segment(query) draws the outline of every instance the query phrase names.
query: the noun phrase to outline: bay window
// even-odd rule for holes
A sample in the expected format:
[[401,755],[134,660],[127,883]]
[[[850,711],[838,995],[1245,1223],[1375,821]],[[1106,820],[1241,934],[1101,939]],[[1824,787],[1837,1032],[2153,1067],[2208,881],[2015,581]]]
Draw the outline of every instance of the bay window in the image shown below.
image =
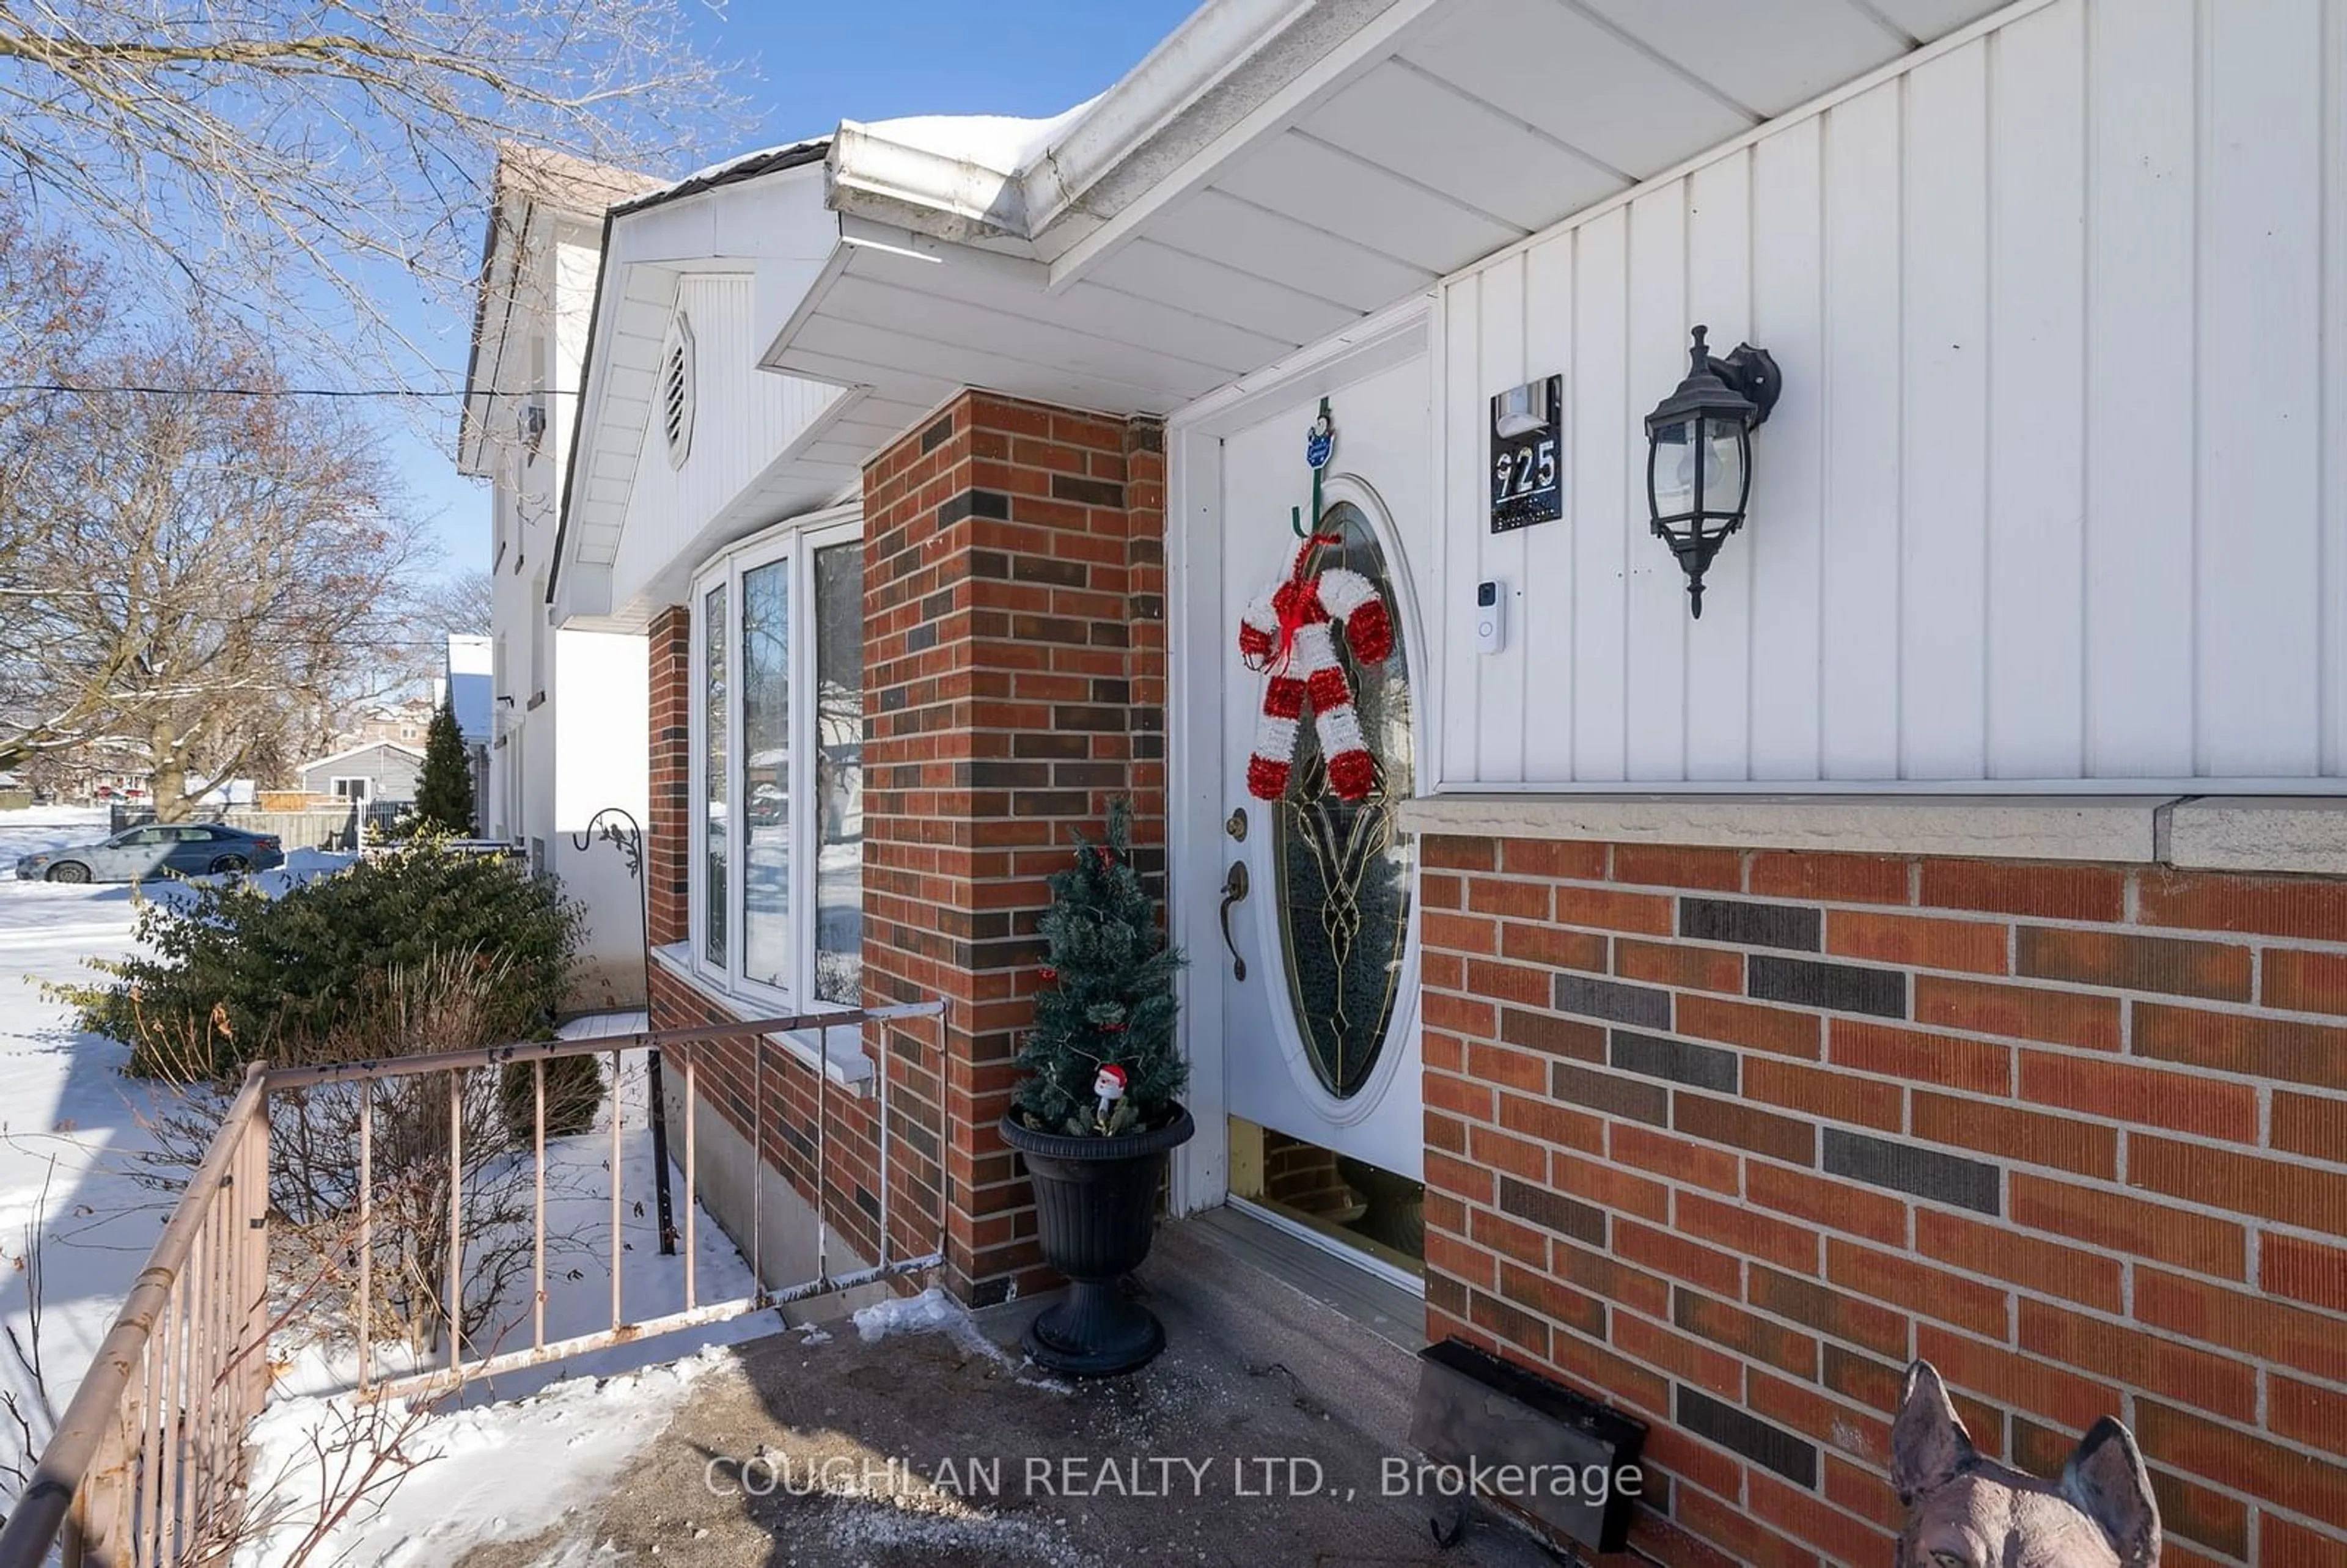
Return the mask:
[[782,1011],[861,1006],[863,598],[861,522],[832,512],[747,540],[706,569],[695,583],[692,693],[693,961],[698,973],[729,993]]

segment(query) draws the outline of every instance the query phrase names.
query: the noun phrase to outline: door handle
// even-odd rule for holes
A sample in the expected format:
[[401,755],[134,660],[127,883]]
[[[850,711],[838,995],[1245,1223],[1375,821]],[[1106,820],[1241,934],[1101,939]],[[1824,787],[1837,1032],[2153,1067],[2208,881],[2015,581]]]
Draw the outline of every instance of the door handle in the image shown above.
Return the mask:
[[1220,907],[1220,920],[1223,938],[1231,954],[1235,979],[1243,982],[1246,976],[1246,966],[1231,935],[1230,916],[1232,906],[1248,896],[1250,876],[1245,861],[1234,861],[1229,867],[1224,886]]

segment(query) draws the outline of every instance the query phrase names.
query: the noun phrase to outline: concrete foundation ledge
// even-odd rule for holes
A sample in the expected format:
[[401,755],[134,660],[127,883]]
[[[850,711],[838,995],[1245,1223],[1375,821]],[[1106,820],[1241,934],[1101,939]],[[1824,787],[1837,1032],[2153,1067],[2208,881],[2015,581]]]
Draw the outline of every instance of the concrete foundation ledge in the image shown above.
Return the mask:
[[[1415,798],[1400,806],[1401,825],[1419,834],[1545,839],[1581,839],[1684,845],[1892,855],[2131,863],[2157,861],[2162,815],[2177,797],[2165,795],[1630,794],[1458,794]],[[2347,818],[2340,818],[2336,840],[2347,867]]]
[[2166,857],[2178,867],[2248,872],[2347,875],[2347,799],[2324,797],[2201,796],[2180,800],[2168,814]]

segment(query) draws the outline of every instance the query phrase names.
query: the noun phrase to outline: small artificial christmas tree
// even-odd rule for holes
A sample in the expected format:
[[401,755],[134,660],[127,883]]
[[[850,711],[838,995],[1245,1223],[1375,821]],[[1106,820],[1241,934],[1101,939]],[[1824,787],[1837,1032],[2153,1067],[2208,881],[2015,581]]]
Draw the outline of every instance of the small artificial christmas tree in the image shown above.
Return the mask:
[[1186,1082],[1187,1066],[1174,1045],[1177,1006],[1171,980],[1183,958],[1169,947],[1157,923],[1156,909],[1131,860],[1131,806],[1122,799],[1111,804],[1105,843],[1092,844],[1079,835],[1075,864],[1050,877],[1052,904],[1039,924],[1051,951],[1033,1027],[1025,1037],[1016,1062],[1025,1074],[1013,1103],[1019,1122],[1039,1132],[1110,1137],[1147,1132],[1169,1123],[1179,1114],[1174,1100]]
[[418,781],[415,805],[418,827],[469,838],[475,831],[475,804],[472,779],[462,734],[449,697],[433,717],[427,730],[425,753]]

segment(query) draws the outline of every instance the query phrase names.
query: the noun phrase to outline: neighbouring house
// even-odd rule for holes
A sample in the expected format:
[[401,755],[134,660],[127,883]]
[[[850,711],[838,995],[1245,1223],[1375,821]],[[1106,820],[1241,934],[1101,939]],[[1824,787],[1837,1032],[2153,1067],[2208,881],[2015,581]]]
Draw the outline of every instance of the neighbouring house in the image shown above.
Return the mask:
[[340,746],[355,746],[376,741],[390,741],[420,747],[424,743],[435,705],[418,698],[369,706],[358,713],[333,737]]
[[490,756],[495,731],[494,657],[492,637],[476,634],[448,634],[443,677],[436,684],[436,712],[441,700],[452,704],[466,750],[480,832],[488,837],[505,837],[503,820],[491,811]]
[[77,779],[78,798],[84,803],[141,802],[148,800],[151,783],[151,774],[146,772],[110,768],[93,768]]
[[370,805],[394,805],[414,802],[425,756],[424,748],[380,739],[301,764],[297,771],[300,786],[306,794],[364,802]]
[[[577,1006],[641,1005],[643,992],[643,886],[624,856],[590,832],[607,811],[640,824],[649,816],[647,651],[642,637],[557,623],[548,613],[553,549],[598,264],[600,223],[607,207],[651,183],[640,177],[517,146],[500,157],[484,253],[460,439],[459,469],[491,482],[492,622],[487,641],[487,765],[477,794],[482,832],[525,846],[531,867],[556,875],[586,911]],[[478,638],[451,639],[451,681],[456,685],[458,642],[466,644],[465,675],[477,673]],[[460,696],[460,725],[476,734]]]
[[[545,508],[511,533],[549,615],[499,636],[624,640],[646,655],[652,1020],[665,1028],[945,998],[945,1017],[882,1024],[712,1048],[699,1081],[701,1191],[739,1237],[765,1190],[841,1197],[833,1243],[872,1259],[884,1182],[900,1257],[943,1242],[950,1287],[981,1304],[1043,1286],[1027,1180],[996,1132],[1037,976],[1045,878],[1114,795],[1129,795],[1180,947],[1196,1138],[1173,1163],[1174,1212],[1229,1205],[1424,1296],[1427,1336],[1481,1345],[1648,1425],[1635,1549],[1663,1563],[1881,1562],[1892,1552],[1888,1424],[1911,1357],[1936,1362],[1981,1447],[2044,1471],[2105,1413],[2137,1434],[2178,1563],[2347,1562],[2347,5],[2113,0],[1802,0],[1702,9],[1628,0],[1402,0],[1386,6],[1213,0],[1124,80],[1061,119],[854,122],[555,222],[577,323],[553,458],[511,459]],[[1275,801],[1250,793],[1267,679],[1239,658],[1240,616],[1295,560],[1297,514],[1318,503],[1317,567],[1361,571],[1392,613],[1398,651],[1346,667],[1369,759],[1367,797],[1339,798],[1313,742]],[[1747,441],[1662,407],[1680,391],[1754,410],[1689,371],[1697,326],[1725,375],[1773,403]],[[1701,616],[1654,519],[1710,507]],[[475,425],[515,428],[540,384],[477,364]],[[620,687],[559,711],[610,744]],[[1305,453],[1325,408],[1334,451],[1316,481]]]

